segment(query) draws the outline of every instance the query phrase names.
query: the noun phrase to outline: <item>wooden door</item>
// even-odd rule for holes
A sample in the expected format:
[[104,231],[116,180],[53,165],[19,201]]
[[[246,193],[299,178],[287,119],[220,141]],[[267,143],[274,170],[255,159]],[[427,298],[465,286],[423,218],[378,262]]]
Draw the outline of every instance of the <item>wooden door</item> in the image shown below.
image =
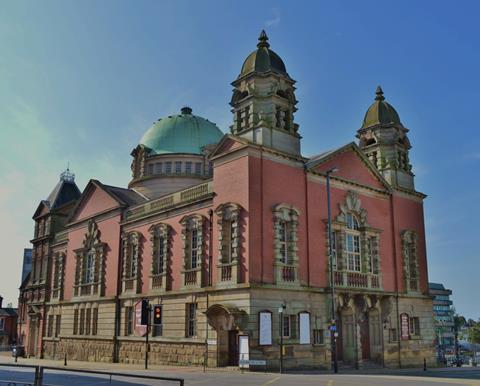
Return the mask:
[[360,337],[362,356],[362,360],[366,360],[370,359],[370,334],[368,314],[366,314],[363,320],[359,323],[360,325]]
[[238,340],[237,331],[233,330],[232,331],[228,331],[228,365],[231,366],[238,366]]

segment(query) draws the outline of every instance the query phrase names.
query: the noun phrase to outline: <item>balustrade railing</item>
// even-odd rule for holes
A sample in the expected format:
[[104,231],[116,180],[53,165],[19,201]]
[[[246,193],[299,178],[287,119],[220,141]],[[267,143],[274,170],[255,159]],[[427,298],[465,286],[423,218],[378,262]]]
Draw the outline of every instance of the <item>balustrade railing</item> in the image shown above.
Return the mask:
[[295,281],[296,276],[295,273],[295,267],[286,265],[287,266],[282,266],[282,280],[286,282],[291,282]]
[[157,275],[153,275],[152,278],[152,289],[157,289],[162,288],[164,277],[164,275],[163,274],[159,274]]
[[224,265],[222,266],[221,267],[221,281],[231,281],[232,277],[232,266],[230,265]]
[[184,272],[184,278],[185,276],[184,283],[186,285],[193,285],[197,284],[197,270],[190,270]]
[[380,279],[379,275],[368,273],[345,271],[334,271],[334,285],[338,287],[359,288],[372,288],[376,289],[381,287],[380,283]]

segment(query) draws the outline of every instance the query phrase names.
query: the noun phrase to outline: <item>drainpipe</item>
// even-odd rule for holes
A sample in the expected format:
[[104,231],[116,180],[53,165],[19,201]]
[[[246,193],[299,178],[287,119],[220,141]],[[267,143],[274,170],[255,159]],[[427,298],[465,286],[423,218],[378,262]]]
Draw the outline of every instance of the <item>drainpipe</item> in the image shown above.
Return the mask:
[[305,164],[304,165],[304,170],[305,200],[306,233],[306,246],[307,268],[307,285],[309,288],[310,284],[310,256],[309,249],[310,251],[309,238],[309,214],[308,209],[309,211],[308,198],[308,187],[307,172],[307,168]]
[[[122,232],[122,228],[120,225],[119,250],[118,258],[117,275],[117,284],[115,300],[115,312],[114,335],[113,358],[113,363],[119,363],[119,338],[120,334],[121,314],[121,302],[120,297],[122,286],[122,238],[121,236]],[[121,215],[121,220],[123,220],[123,212]]]

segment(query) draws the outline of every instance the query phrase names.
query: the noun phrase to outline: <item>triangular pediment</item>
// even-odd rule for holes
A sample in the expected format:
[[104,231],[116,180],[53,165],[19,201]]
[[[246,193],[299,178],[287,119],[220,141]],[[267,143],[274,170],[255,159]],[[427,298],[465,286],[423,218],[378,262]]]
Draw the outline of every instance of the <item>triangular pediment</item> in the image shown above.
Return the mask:
[[226,134],[220,141],[212,152],[209,157],[212,159],[217,157],[245,147],[249,145],[249,142],[245,140],[235,136],[229,135],[231,134]]
[[83,192],[69,220],[71,222],[79,221],[110,210],[120,207],[125,206],[125,203],[121,201],[110,193],[98,180],[90,180]]
[[49,213],[50,209],[46,201],[42,200],[38,206],[32,218],[35,219],[39,217],[43,216]]
[[385,190],[390,190],[391,188],[387,181],[383,177],[355,143],[352,142],[335,150],[322,154],[316,157],[312,157],[307,163],[307,168],[312,171],[320,173],[324,173],[333,168],[339,169],[333,175],[367,186],[378,189]]

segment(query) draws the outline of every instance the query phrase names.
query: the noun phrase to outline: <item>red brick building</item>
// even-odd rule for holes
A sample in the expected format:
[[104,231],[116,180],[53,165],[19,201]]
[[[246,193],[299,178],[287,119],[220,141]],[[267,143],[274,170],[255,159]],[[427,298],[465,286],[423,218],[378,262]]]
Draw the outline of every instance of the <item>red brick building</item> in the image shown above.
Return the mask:
[[[359,140],[309,158],[301,155],[301,131],[294,119],[296,104],[294,81],[289,75],[281,58],[269,48],[268,37],[262,32],[256,50],[247,57],[235,82],[232,99],[233,125],[225,136],[213,123],[183,108],[180,114],[160,119],[148,130],[132,152],[132,179],[128,188],[113,187],[92,179],[80,195],[70,175],[64,175],[49,199],[41,203],[34,217],[37,225],[34,241],[33,274],[21,295],[23,316],[28,320],[23,331],[29,354],[50,357],[66,353],[71,359],[136,363],[143,361],[144,330],[137,325],[135,306],[142,297],[161,306],[161,324],[150,328],[150,359],[152,363],[202,363],[207,356],[209,366],[238,365],[239,356],[266,360],[269,367],[279,366],[279,343],[282,336],[285,346],[284,367],[330,367],[330,324],[333,317],[338,327],[337,349],[341,363],[398,366],[418,365],[434,361],[432,300],[429,296],[422,193],[416,191],[409,156],[411,146],[406,129],[394,108],[386,102],[380,87],[358,130],[352,132]],[[329,264],[326,176],[331,169],[331,188],[333,268]],[[61,206],[52,203],[68,184],[70,193]],[[332,296],[330,274],[333,278],[335,315],[331,314]]]
[[17,340],[17,309],[10,307],[3,308],[3,299],[0,295],[0,346],[5,346],[14,344]]

